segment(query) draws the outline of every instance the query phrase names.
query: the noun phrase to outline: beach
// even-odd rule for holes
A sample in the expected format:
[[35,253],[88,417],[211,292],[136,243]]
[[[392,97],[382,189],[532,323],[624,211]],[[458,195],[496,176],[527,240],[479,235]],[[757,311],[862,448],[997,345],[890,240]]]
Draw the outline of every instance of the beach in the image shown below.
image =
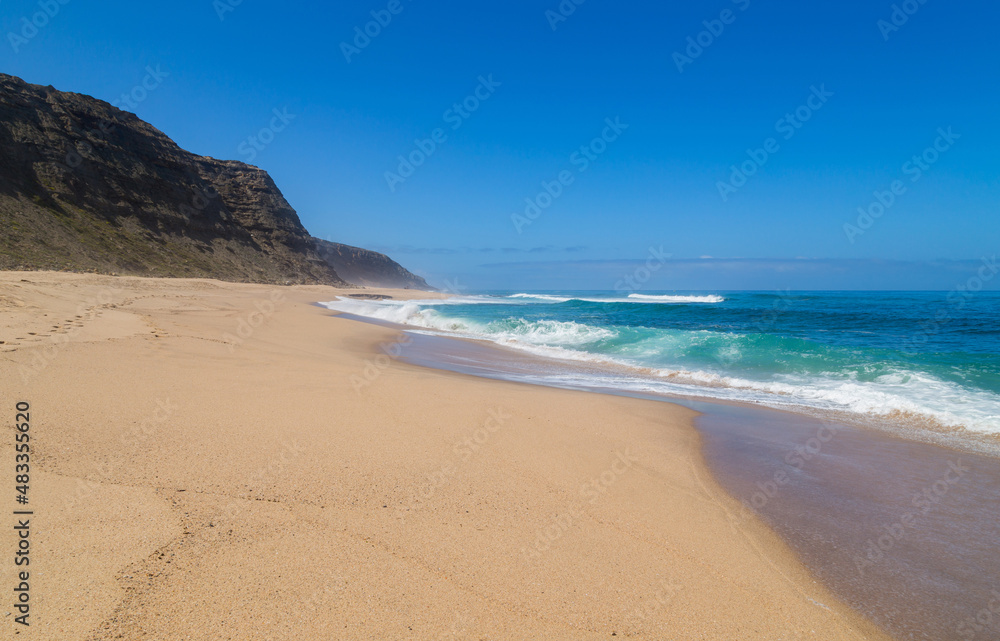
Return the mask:
[[[534,386],[423,368],[398,359],[409,338],[394,329],[344,319],[314,303],[354,294],[428,298],[427,292],[248,285],[197,279],[148,279],[38,272],[0,273],[0,385],[9,419],[1,455],[13,461],[15,403],[31,404],[32,457],[31,637],[36,639],[183,638],[508,639],[888,639],[819,583],[785,542],[716,483],[703,458],[695,412],[669,403]],[[16,543],[10,535],[3,540],[9,557]]]

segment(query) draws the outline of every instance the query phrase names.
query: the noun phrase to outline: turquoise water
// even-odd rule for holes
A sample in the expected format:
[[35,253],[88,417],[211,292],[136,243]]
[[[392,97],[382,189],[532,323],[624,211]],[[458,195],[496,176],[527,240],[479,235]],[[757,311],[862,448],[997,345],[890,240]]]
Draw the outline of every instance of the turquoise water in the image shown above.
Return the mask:
[[961,429],[982,433],[1000,433],[1000,292],[739,292],[623,293],[589,292],[492,292],[443,300],[407,301],[339,300],[324,304],[332,309],[413,326],[422,331],[489,341],[543,356],[591,364],[589,377],[607,386],[693,397],[737,400],[776,408],[833,411],[864,417],[878,417],[932,428]]

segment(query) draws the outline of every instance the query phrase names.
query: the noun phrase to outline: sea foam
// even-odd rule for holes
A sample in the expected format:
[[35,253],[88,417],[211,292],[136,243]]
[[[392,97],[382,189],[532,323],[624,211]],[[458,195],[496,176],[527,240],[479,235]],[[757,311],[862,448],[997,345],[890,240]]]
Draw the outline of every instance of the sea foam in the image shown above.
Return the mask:
[[[738,401],[778,408],[831,411],[989,434],[1000,433],[1000,396],[990,391],[958,383],[900,363],[858,364],[852,352],[792,337],[771,334],[598,325],[580,320],[531,319],[509,314],[522,304],[544,305],[578,299],[536,294],[518,294],[508,297],[471,296],[452,299],[417,301],[362,301],[344,298],[321,304],[334,310],[417,328],[430,333],[487,341],[545,358],[588,363],[599,367],[590,374],[566,374],[583,387],[602,387],[698,398]],[[511,308],[494,311],[479,305],[505,301]],[[712,296],[683,297],[709,300]],[[549,383],[560,384],[550,376]]]

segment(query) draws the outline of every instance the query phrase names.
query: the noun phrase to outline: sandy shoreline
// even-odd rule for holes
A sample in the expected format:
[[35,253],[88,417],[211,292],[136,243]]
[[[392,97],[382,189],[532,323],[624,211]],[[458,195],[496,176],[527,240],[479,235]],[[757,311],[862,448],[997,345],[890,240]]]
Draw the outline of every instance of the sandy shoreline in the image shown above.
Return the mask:
[[[710,401],[637,392],[590,382],[589,369],[571,361],[540,358],[496,344],[406,330],[409,340],[399,358],[407,363],[491,379],[671,403],[696,411],[695,426],[701,438],[701,452],[715,480],[745,507],[744,516],[756,515],[764,519],[796,553],[814,576],[846,603],[896,637],[952,641],[956,634],[965,637],[993,613],[982,614],[983,603],[993,603],[995,585],[1000,573],[995,522],[1000,509],[1000,498],[994,489],[1000,484],[1000,461],[991,447],[986,455],[977,451],[980,445],[967,439],[930,442],[901,423],[889,429],[734,402]],[[400,329],[405,327],[346,314],[348,318]]]
[[[272,287],[197,280],[136,279],[32,272],[0,274],[0,389],[11,420],[15,401],[31,402],[33,440],[32,639],[181,638],[590,639],[617,637],[664,639],[886,639],[814,581],[782,540],[755,519],[733,524],[739,504],[722,491],[702,462],[690,411],[669,404],[479,379],[407,365],[391,358],[399,332],[341,319],[311,303],[345,292],[323,287]],[[8,426],[2,455],[12,461],[14,430]],[[427,293],[369,291],[403,297]],[[15,538],[6,535],[3,545],[12,554]]]

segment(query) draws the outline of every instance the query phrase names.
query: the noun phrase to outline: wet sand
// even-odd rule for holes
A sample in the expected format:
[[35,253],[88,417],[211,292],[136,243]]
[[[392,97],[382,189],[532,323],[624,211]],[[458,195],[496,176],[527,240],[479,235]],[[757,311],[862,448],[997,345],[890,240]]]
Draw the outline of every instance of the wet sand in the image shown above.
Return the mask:
[[[891,434],[792,413],[735,404],[659,397],[700,412],[694,422],[703,436],[705,457],[716,478],[744,507],[733,516],[737,527],[759,515],[786,540],[814,575],[854,608],[900,640],[1000,639],[1000,458],[902,438]],[[573,388],[583,387],[591,368],[580,364],[535,359],[518,352],[472,341],[417,335],[404,356],[409,362],[480,376]],[[591,385],[591,391],[644,398],[656,397]],[[979,442],[970,442],[970,448],[981,449]]]
[[[901,640],[1000,639],[1000,459],[904,439],[887,434],[783,412],[691,402],[682,403],[703,413],[695,422],[705,437],[705,455],[717,479],[751,511],[761,515],[799,554],[814,573],[840,597]],[[984,608],[990,612],[982,626],[977,620]]]

